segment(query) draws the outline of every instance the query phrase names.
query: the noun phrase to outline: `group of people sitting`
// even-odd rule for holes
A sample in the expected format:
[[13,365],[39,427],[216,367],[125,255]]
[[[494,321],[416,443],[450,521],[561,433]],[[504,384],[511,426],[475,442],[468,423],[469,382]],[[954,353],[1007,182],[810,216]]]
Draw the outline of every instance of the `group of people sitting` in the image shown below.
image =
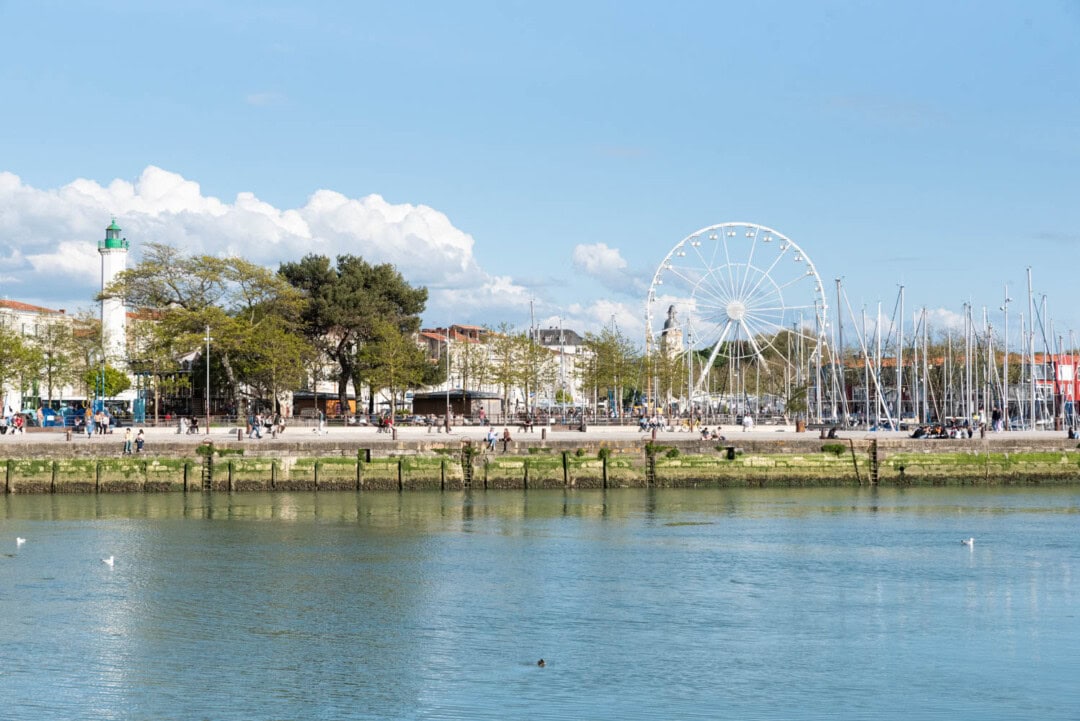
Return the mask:
[[723,441],[727,439],[721,434],[722,427],[718,426],[711,429],[707,427],[702,427],[700,431],[701,440],[706,440]]
[[969,439],[973,437],[974,433],[974,429],[972,425],[966,423],[963,425],[952,424],[948,425],[939,424],[931,425],[921,425],[917,427],[910,437],[915,438],[940,439]]
[[639,421],[639,430],[643,432],[654,430],[667,430],[668,426],[667,419],[662,415],[654,415],[650,417],[642,416]]
[[20,414],[0,415],[0,434],[12,433],[12,434],[24,432],[25,418]]
[[[499,439],[494,428],[489,426],[488,432],[485,437],[486,448],[493,453],[496,449],[496,443]],[[504,428],[502,433],[503,451],[506,452],[512,439],[511,434],[508,428]]]

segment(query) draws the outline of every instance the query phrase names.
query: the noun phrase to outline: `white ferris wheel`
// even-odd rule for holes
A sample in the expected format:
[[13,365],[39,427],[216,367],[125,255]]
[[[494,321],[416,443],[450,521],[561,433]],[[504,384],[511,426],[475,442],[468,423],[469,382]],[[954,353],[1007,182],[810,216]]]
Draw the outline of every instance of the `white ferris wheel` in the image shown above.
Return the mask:
[[[656,269],[648,294],[646,320],[649,347],[659,350],[664,332],[659,325],[669,318],[678,318],[690,351],[708,351],[709,356],[703,367],[710,368],[719,356],[725,357],[735,366],[756,363],[764,367],[767,357],[784,358],[776,342],[786,335],[811,342],[806,347],[817,348],[825,332],[826,302],[822,282],[810,257],[795,242],[773,229],[753,223],[733,222],[704,227],[676,244]],[[705,374],[693,387],[697,393]]]

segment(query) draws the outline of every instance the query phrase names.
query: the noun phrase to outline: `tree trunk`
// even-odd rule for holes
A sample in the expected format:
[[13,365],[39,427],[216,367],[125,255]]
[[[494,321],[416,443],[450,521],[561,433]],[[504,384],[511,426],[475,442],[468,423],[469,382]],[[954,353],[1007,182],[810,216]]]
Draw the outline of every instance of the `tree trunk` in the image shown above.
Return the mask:
[[[239,410],[238,386],[234,370],[231,365],[231,360],[228,352],[219,354],[227,380],[229,398],[233,406]],[[206,389],[206,397],[209,397],[209,389]]]
[[339,411],[344,414],[348,412],[349,407],[348,402],[348,376],[340,375],[338,378],[338,391]]
[[[337,381],[338,383],[338,391],[339,411],[344,414],[348,412],[349,408],[348,399],[348,384],[350,379],[352,379],[356,371],[356,366],[351,355],[342,347],[337,354],[336,360],[340,370]],[[358,387],[354,381],[354,389]]]

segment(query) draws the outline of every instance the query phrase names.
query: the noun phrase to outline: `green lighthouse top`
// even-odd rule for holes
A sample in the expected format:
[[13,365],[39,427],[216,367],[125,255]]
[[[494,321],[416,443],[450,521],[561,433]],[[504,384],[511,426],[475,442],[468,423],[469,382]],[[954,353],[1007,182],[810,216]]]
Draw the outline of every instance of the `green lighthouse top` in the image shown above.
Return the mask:
[[98,242],[99,251],[110,249],[119,249],[128,250],[128,239],[120,237],[121,229],[117,224],[114,216],[109,226],[106,229],[106,235],[105,239]]

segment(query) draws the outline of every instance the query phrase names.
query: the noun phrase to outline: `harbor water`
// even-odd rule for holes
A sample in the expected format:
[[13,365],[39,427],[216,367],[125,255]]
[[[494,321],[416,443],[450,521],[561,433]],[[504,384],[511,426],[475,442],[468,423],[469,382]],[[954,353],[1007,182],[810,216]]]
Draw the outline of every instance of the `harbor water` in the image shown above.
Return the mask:
[[1074,719],[1080,717],[1080,490],[1070,487],[743,489],[382,493],[48,495],[0,496],[0,717],[14,719],[866,719]]

